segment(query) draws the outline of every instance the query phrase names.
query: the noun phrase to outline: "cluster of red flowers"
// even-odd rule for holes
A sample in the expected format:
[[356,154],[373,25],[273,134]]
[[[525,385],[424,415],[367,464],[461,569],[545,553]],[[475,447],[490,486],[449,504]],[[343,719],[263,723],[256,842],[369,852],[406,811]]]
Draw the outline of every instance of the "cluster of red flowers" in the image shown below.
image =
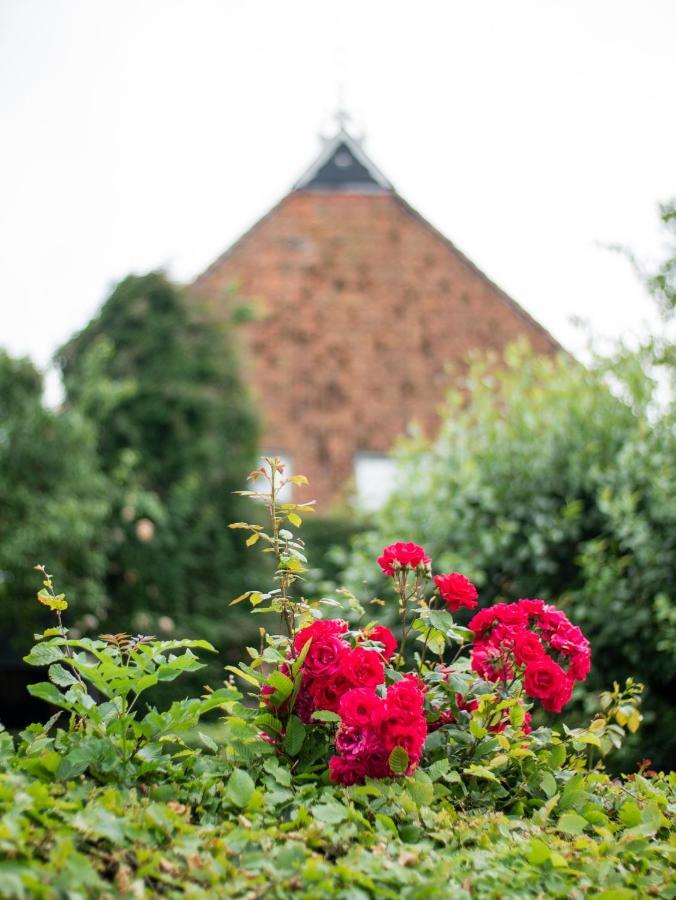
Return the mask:
[[[373,689],[385,681],[384,663],[391,658],[397,647],[396,638],[385,626],[378,626],[359,632],[354,647],[347,638],[348,623],[341,619],[329,620],[319,620],[299,631],[295,636],[294,645],[296,653],[300,654],[307,642],[311,640],[302,668],[302,682],[295,704],[294,711],[304,723],[310,723],[315,710],[327,710],[338,712],[340,701],[344,694],[356,687]],[[365,642],[378,643],[382,648],[360,646]],[[269,695],[275,692],[273,688],[265,686],[262,692]],[[280,668],[283,674],[289,674],[288,665]]]
[[[378,563],[385,575],[392,576],[401,571],[410,570],[427,570],[432,562],[423,547],[411,542],[397,542],[385,548],[378,559]],[[446,603],[449,610],[454,612],[463,607],[470,609],[477,607],[478,592],[470,580],[460,573],[451,573],[434,576],[434,581],[442,598]]]
[[500,603],[477,613],[468,625],[475,635],[472,657],[472,667],[481,677],[491,680],[509,681],[515,677],[518,669],[524,668],[524,687],[526,695],[540,700],[545,710],[559,713],[570,699],[574,682],[584,680],[589,672],[591,655],[589,643],[579,628],[573,625],[563,612],[537,599],[524,599],[512,604]]
[[365,777],[382,778],[395,777],[389,762],[393,749],[400,747],[407,752],[408,762],[406,774],[410,774],[418,765],[427,733],[427,727],[423,711],[424,696],[416,675],[407,675],[401,680],[390,685],[384,697],[378,696],[372,688],[356,688],[344,694],[339,705],[341,724],[336,735],[335,744],[337,752],[329,761],[331,781],[347,785],[361,783]]

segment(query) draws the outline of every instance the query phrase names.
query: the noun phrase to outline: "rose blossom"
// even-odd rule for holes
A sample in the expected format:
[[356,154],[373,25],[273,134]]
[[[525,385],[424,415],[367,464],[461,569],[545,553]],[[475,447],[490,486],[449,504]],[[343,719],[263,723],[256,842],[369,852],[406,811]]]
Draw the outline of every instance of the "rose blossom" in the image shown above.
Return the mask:
[[342,672],[355,686],[374,687],[383,683],[385,679],[383,660],[377,651],[356,647],[348,652],[343,662]]
[[446,603],[449,610],[455,612],[462,607],[472,609],[477,606],[478,591],[469,579],[456,571],[449,574],[435,576],[434,581],[438,588],[441,596]]
[[397,542],[385,548],[377,561],[385,575],[392,576],[396,571],[406,568],[416,569],[420,566],[428,566],[431,561],[422,547],[412,542]]
[[379,698],[371,688],[355,688],[350,690],[341,697],[339,708],[340,717],[356,726],[366,726],[372,724],[378,724],[382,714],[382,704]]
[[362,633],[363,639],[379,643],[383,645],[383,649],[381,653],[385,660],[390,660],[397,648],[397,640],[390,630],[386,626],[378,625],[368,629]]
[[347,644],[338,636],[329,636],[322,638],[313,639],[303,664],[304,671],[312,677],[326,677],[336,672],[340,666],[342,657],[350,650]]
[[558,692],[560,683],[567,680],[564,670],[546,654],[535,660],[527,666],[524,683],[525,693],[534,698],[545,699]]

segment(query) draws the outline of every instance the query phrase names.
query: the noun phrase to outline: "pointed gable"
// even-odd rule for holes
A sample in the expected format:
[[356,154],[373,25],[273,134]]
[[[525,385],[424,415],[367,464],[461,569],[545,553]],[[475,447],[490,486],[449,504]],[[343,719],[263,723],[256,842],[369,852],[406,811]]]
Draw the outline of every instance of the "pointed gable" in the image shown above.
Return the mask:
[[[345,485],[359,481],[359,465],[383,459],[414,419],[430,435],[437,429],[439,407],[471,350],[503,351],[510,343],[525,338],[537,353],[554,353],[561,349],[555,339],[535,320],[402,199],[356,141],[342,127],[287,195],[195,281],[194,287],[219,321],[233,321],[233,304],[251,303],[255,317],[241,326],[247,370],[264,423],[261,448],[289,458],[294,472],[308,475],[323,512],[342,495]],[[228,289],[237,284],[239,300]]]
[[365,153],[359,141],[342,128],[333,138],[327,141],[322,152],[293,187],[295,191],[377,192],[394,190],[390,183]]

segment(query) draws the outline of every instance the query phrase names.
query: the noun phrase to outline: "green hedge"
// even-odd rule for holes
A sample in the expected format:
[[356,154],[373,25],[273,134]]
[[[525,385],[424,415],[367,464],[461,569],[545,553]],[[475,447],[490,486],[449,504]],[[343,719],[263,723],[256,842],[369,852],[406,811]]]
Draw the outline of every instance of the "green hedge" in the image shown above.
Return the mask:
[[673,854],[665,812],[674,799],[675,778],[642,778],[616,783],[599,774],[580,782],[533,819],[512,817],[490,810],[464,810],[443,799],[444,775],[433,782],[423,772],[403,783],[378,782],[348,789],[292,783],[288,772],[271,764],[256,785],[242,769],[238,778],[212,747],[191,779],[182,784],[139,785],[129,790],[81,778],[52,783],[47,749],[37,746],[19,763],[4,757],[0,780],[0,895],[6,898],[208,896],[259,898],[367,898],[586,897],[614,900],[644,896],[674,897],[671,881]]

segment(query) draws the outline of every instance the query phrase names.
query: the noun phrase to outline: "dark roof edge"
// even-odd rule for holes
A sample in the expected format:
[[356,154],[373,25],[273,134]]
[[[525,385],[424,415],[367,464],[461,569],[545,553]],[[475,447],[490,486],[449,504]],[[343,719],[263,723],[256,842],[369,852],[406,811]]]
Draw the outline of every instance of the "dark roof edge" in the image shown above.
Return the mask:
[[555,337],[523,307],[492,280],[460,250],[457,246],[401,196],[395,192],[393,196],[408,214],[414,218],[436,237],[468,268],[494,289],[503,301],[507,305],[523,319],[542,333],[551,344],[555,350],[571,355]]

